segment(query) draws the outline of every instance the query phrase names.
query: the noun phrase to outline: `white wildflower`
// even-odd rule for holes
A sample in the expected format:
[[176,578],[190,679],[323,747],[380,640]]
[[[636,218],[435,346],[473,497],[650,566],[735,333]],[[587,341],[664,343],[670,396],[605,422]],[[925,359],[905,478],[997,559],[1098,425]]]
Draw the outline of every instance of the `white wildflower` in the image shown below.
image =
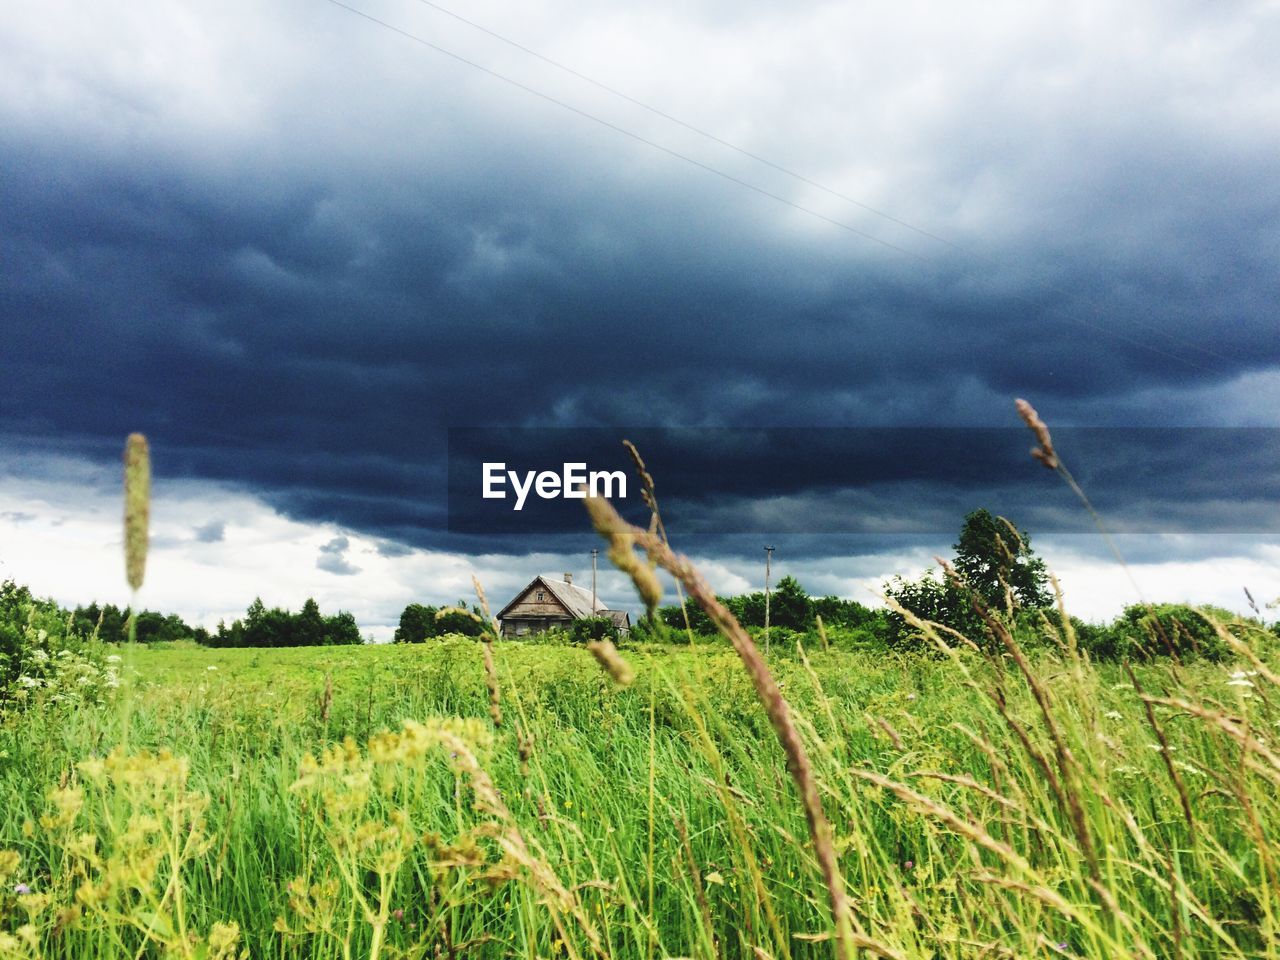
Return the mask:
[[206,667],[207,671],[217,671],[218,667],[215,665],[210,665]]
[[118,655],[113,654],[106,657],[104,662],[111,663],[122,663],[122,657]]
[[1227,681],[1227,686],[1250,688],[1255,686],[1253,682],[1242,677]]
[[1110,719],[1118,720],[1123,718],[1123,716],[1120,712],[1113,710],[1105,712],[1104,716]]

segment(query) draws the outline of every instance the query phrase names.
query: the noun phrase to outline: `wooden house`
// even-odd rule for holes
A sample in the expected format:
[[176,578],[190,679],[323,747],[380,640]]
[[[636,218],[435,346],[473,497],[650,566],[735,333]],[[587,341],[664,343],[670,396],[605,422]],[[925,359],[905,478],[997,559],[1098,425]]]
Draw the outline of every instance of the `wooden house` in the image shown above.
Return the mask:
[[572,574],[564,573],[562,581],[541,574],[518,593],[497,615],[503,636],[516,637],[550,630],[570,628],[574,621],[594,617],[608,617],[624,633],[630,629],[629,615],[626,611],[610,610],[597,598],[592,610],[592,592],[572,583]]

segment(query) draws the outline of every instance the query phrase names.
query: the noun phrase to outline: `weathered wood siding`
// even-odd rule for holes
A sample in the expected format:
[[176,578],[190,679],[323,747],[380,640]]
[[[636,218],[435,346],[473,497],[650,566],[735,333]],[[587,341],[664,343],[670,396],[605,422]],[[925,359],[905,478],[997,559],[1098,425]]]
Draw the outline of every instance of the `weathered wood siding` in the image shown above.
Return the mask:
[[[503,636],[513,636],[540,632],[553,627],[567,627],[572,621],[572,615],[562,603],[545,587],[535,584],[507,609],[502,619],[501,627]],[[540,592],[543,599],[537,599]]]
[[[550,591],[543,587],[535,586],[526,591],[505,613],[505,618],[560,618],[571,619],[571,614]],[[539,592],[543,594],[543,600],[538,600]]]

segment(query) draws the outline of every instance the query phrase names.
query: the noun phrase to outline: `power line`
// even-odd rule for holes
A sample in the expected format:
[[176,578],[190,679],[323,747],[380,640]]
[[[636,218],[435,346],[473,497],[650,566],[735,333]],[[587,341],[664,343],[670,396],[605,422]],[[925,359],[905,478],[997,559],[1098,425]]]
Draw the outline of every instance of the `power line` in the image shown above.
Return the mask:
[[677,159],[681,160],[723,179],[889,249],[925,263],[929,262],[923,256],[781,196],[702,162],[532,87],[351,6],[339,0],[327,0],[332,4],[393,32],[566,110]]
[[[583,118],[720,178],[866,240],[925,264],[931,262],[924,256],[808,207],[691,157],[481,64],[339,0],[326,0],[331,4],[376,25]],[[1194,368],[1204,369],[1203,365],[1111,328],[1102,323],[1058,311],[1065,319],[1090,328],[1135,347]],[[1013,293],[1013,297],[1033,307],[1038,306],[1028,295]],[[980,281],[984,278],[961,268],[958,274]],[[948,241],[941,240],[961,252],[966,252]]]
[[676,125],[695,133],[711,141],[809,186],[904,228],[912,232],[963,253],[968,253],[961,246],[838,191],[693,124],[677,117],[558,61],[463,16],[431,0],[417,0],[422,4],[471,27],[551,66]]
[[[417,0],[422,4],[611,95],[797,181],[923,237],[936,242],[958,253],[997,268],[1002,265],[994,258],[941,236],[870,205],[667,112],[466,17],[432,0]],[[1142,327],[1160,335],[1173,345],[1189,346],[1207,355],[1223,360],[1229,358],[1206,345],[1185,340],[1154,324],[1140,321]],[[1047,288],[1062,294],[1069,292],[1056,283],[1049,282]]]

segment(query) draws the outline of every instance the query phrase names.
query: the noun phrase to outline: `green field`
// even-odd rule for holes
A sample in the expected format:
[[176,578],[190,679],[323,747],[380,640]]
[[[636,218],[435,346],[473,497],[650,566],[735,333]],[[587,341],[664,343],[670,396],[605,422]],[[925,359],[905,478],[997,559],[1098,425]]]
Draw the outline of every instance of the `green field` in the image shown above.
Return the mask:
[[[494,728],[479,643],[462,639],[425,645],[220,651],[190,646],[120,648],[123,683],[99,704],[60,702],[9,714],[0,728],[0,851],[2,879],[0,950],[11,956],[250,956],[793,957],[834,955],[828,897],[784,756],[737,658],[729,648],[625,650],[638,679],[620,689],[581,648],[496,644],[502,724]],[[1256,957],[1276,954],[1277,759],[1268,746],[1278,719],[1258,664],[1145,667],[1138,675],[1147,693],[1188,702],[1153,706],[1158,735],[1124,672],[1045,655],[1033,665],[1066,759],[1055,749],[1045,715],[1011,662],[904,659],[820,650],[777,654],[770,663],[794,712],[831,820],[860,956],[908,957]],[[1000,686],[1004,708],[986,694]]]

